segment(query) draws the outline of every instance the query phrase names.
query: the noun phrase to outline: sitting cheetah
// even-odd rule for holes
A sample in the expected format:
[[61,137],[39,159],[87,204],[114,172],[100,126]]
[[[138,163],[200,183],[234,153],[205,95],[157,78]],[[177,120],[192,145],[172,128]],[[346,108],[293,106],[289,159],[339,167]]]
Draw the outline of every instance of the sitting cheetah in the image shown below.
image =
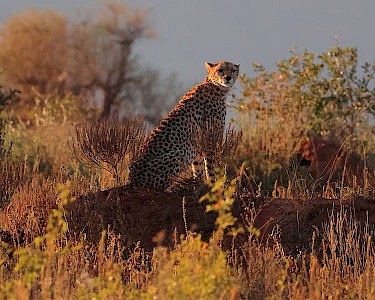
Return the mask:
[[207,130],[207,123],[214,127],[216,131],[222,136],[224,132],[226,111],[225,98],[238,77],[239,65],[224,61],[220,61],[215,64],[206,62],[205,66],[208,73],[204,81],[198,84],[185,94],[175,107],[160,123],[158,127],[151,132],[145,143],[140,157],[130,166],[129,181],[128,186],[133,187],[151,187],[164,190],[171,184],[171,179],[180,173],[191,164],[195,178],[203,175],[203,161],[207,179],[214,182],[213,160],[210,153],[204,153],[202,157],[198,152],[194,137],[201,132]]

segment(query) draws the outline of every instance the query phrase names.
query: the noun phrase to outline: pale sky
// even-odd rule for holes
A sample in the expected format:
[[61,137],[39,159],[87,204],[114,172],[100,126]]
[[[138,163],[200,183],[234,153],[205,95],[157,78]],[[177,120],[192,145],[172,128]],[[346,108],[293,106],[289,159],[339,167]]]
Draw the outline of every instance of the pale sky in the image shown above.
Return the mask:
[[[204,61],[228,60],[241,65],[240,72],[251,74],[251,62],[258,62],[272,70],[278,60],[288,57],[290,48],[298,47],[301,51],[305,49],[316,52],[323,52],[336,43],[334,37],[336,36],[340,45],[358,47],[361,62],[375,60],[375,0],[225,0],[191,0],[187,1],[177,0],[130,0],[124,2],[130,5],[150,9],[150,22],[157,34],[156,39],[139,42],[136,49],[143,62],[150,64],[163,72],[177,72],[180,79],[185,83],[193,84],[205,77]],[[100,7],[101,2],[96,0],[0,0],[0,25],[13,14],[21,12],[29,8],[41,9],[52,8],[63,13],[69,17],[76,17],[78,9],[84,12],[91,9]]]

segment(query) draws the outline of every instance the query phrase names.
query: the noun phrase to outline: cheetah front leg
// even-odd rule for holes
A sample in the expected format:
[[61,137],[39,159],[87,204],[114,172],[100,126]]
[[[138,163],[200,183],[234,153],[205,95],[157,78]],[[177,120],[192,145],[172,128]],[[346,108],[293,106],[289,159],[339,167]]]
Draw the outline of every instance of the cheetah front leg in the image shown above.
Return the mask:
[[215,183],[215,176],[214,165],[213,156],[211,155],[207,155],[204,157],[204,161],[205,173],[207,182],[211,183],[211,184]]
[[191,166],[194,178],[197,179],[202,179],[203,177],[204,169],[203,165],[204,159],[202,155],[197,155],[192,162]]
[[195,179],[204,179],[208,181],[206,182],[214,183],[215,181],[215,175],[213,161],[212,156],[208,155],[202,156],[204,155],[197,155],[194,159],[191,166],[192,167],[193,175]]

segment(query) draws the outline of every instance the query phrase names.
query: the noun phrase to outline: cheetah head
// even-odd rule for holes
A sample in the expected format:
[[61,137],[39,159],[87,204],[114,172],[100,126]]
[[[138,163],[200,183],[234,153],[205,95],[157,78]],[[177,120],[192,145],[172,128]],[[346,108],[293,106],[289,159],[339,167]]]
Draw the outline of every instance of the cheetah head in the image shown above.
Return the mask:
[[206,80],[210,81],[216,85],[222,88],[228,89],[232,87],[236,80],[238,76],[239,70],[239,64],[234,64],[230,62],[220,61],[214,64],[208,62],[204,63],[208,73]]

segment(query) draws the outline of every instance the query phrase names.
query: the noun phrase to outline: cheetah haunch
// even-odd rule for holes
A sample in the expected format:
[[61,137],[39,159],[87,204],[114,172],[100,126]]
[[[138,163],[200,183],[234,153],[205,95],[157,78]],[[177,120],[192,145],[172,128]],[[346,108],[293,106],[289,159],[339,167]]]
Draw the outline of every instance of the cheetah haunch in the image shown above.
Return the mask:
[[206,62],[205,66],[208,73],[204,81],[198,84],[185,94],[175,107],[150,134],[145,143],[140,157],[130,166],[129,181],[128,185],[135,188],[144,187],[150,187],[165,190],[171,184],[171,180],[178,175],[191,164],[193,172],[195,177],[202,177],[204,172],[206,177],[210,182],[214,181],[213,155],[208,148],[204,153],[197,152],[196,134],[209,132],[217,136],[203,135],[209,139],[216,139],[224,133],[226,111],[225,98],[238,77],[239,65],[224,61],[220,61],[215,64]]

